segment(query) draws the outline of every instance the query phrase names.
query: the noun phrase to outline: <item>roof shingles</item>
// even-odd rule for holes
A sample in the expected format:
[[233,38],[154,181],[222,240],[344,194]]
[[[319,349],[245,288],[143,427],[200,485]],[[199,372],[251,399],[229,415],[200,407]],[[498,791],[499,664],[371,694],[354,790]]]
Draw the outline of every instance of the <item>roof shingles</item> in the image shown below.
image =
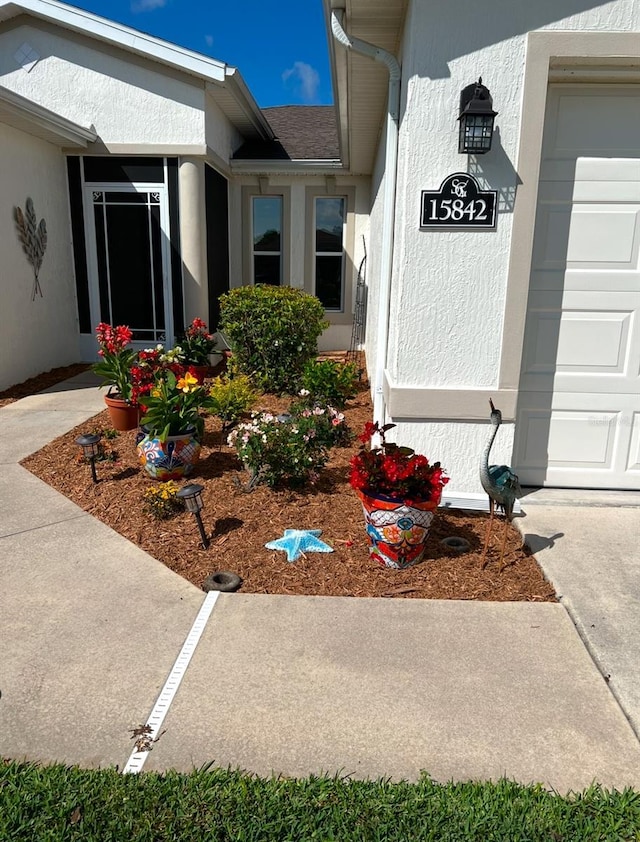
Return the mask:
[[255,160],[339,160],[340,156],[334,106],[280,106],[262,109],[263,113],[274,131],[275,137],[274,142],[247,142],[234,154],[234,159]]

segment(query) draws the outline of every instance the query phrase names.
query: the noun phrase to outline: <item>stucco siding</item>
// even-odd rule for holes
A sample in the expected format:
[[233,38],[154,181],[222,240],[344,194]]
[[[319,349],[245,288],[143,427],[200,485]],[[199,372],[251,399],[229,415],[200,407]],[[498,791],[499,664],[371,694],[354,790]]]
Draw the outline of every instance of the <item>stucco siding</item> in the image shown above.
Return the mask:
[[[402,91],[394,259],[387,368],[392,385],[417,388],[424,401],[424,418],[408,421],[398,414],[394,437],[445,463],[452,476],[451,491],[480,492],[476,468],[487,428],[482,422],[461,422],[445,414],[430,401],[429,390],[496,389],[500,386],[501,355],[512,353],[508,344],[503,348],[503,334],[510,335],[504,318],[511,253],[519,244],[512,241],[513,208],[519,182],[518,161],[527,39],[529,31],[546,30],[630,32],[640,30],[640,5],[632,0],[604,3],[593,0],[567,0],[557,3],[509,4],[496,0],[481,8],[471,0],[444,7],[435,16],[431,5],[412,0],[406,19],[402,52]],[[420,230],[420,190],[437,189],[446,176],[459,170],[475,175],[483,189],[498,190],[498,217],[495,231]],[[462,156],[457,151],[459,92],[480,77],[491,92],[497,116],[492,151],[485,156]],[[513,425],[505,423],[494,458],[512,462]],[[371,370],[375,352],[375,315],[369,312],[367,350]],[[376,232],[381,231],[377,199],[371,214],[372,248],[379,248]],[[375,257],[370,263],[370,309],[376,296]],[[384,176],[376,174],[374,184],[381,183]]]
[[[23,23],[0,28],[0,84],[83,126],[94,125],[101,142],[105,144],[184,144],[205,146],[205,96],[203,83],[189,81],[176,72],[99,43],[52,27]],[[42,57],[29,72],[18,66],[14,58],[15,53],[26,42]]]
[[[5,164],[2,177],[2,211],[0,215],[0,291],[2,303],[0,310],[0,390],[51,368],[79,361],[77,312],[71,247],[65,161],[61,151],[52,145],[0,123],[0,155]],[[48,243],[40,273],[43,297],[37,296],[32,302],[33,272],[16,234],[13,210],[17,205],[24,210],[27,197],[32,197],[38,220],[45,218],[48,232]]]
[[219,107],[209,95],[205,99],[205,121],[206,141],[208,148],[218,155],[222,162],[226,167],[234,152],[241,146],[243,139],[239,132],[232,125]]

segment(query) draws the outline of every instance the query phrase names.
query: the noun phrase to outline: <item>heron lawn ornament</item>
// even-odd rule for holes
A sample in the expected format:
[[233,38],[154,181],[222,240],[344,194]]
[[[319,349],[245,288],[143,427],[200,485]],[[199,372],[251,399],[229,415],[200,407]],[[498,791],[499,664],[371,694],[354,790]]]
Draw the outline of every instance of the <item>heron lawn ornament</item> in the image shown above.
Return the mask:
[[39,280],[39,273],[47,244],[47,230],[44,218],[38,223],[32,199],[28,197],[26,201],[25,212],[19,207],[14,207],[14,215],[18,236],[28,261],[32,266],[34,274],[34,283],[31,301],[35,301],[36,294],[43,295]]
[[480,480],[483,488],[489,496],[490,514],[482,557],[482,568],[486,567],[487,562],[486,557],[495,510],[497,508],[502,510],[505,516],[503,536],[500,559],[500,571],[502,571],[508,525],[512,519],[515,500],[522,496],[522,491],[517,476],[509,466],[503,465],[489,465],[489,457],[491,449],[502,421],[502,415],[490,399],[491,414],[490,419],[493,429],[489,437],[483,456],[480,468]]

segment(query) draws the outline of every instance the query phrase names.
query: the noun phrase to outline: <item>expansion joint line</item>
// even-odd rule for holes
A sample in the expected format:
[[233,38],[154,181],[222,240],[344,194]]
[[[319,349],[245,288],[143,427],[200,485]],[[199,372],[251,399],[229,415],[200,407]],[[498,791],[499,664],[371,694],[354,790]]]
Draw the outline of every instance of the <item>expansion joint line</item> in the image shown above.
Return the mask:
[[[190,631],[151,713],[147,721],[146,741],[149,746],[157,739],[167,713],[183,678],[220,593],[218,590],[208,592]],[[123,774],[134,773],[139,773],[142,769],[150,750],[134,749],[123,770]]]

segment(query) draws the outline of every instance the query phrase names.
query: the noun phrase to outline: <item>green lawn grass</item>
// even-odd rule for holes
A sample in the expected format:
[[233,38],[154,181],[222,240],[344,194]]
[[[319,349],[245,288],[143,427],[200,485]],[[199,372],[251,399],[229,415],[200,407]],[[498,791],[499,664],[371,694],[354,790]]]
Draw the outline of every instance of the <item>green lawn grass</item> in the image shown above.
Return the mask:
[[117,770],[85,770],[57,765],[48,767],[6,761],[0,764],[0,840],[111,842],[173,842],[231,840],[235,842],[328,840],[375,840],[413,842],[420,840],[451,840],[575,842],[579,840],[640,840],[640,794],[631,790],[607,791],[595,786],[579,794],[562,797],[538,786],[523,787],[511,782],[436,784],[426,776],[418,783],[365,782],[339,778],[263,779],[225,770],[205,769],[186,775],[173,772],[122,776]]

